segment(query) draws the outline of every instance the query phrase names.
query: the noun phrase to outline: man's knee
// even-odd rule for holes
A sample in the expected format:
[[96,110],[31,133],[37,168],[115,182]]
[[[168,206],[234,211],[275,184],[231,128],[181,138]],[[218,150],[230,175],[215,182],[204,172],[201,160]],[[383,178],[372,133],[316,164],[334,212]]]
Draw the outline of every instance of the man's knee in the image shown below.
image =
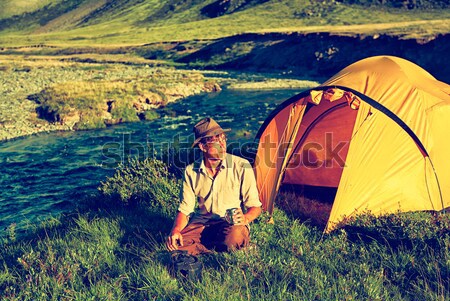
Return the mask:
[[238,225],[240,226],[235,226],[231,227],[225,238],[224,243],[228,250],[235,250],[240,249],[247,246],[249,243],[249,230],[247,226],[242,226]]

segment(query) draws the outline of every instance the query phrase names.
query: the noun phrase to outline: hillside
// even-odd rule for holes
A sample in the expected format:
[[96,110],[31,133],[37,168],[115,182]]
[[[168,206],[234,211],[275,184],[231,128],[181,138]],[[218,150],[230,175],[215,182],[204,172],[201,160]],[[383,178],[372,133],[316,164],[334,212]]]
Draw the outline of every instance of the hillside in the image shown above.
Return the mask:
[[[296,32],[315,31],[333,31],[339,25],[339,31],[352,31],[352,25],[383,24],[380,29],[372,28],[380,32],[390,31],[400,35],[410,34],[420,37],[446,33],[449,29],[450,5],[448,0],[432,1],[383,1],[384,5],[374,5],[379,1],[357,0],[326,0],[322,1],[310,0],[230,0],[226,1],[212,0],[171,0],[167,1],[149,0],[104,0],[98,1],[80,0],[32,1],[26,8],[21,1],[1,0],[3,11],[0,15],[0,42],[4,45],[17,44],[17,36],[27,36],[19,42],[24,45],[44,43],[63,45],[119,44],[141,44],[147,42],[219,38],[247,32],[276,32],[288,30]],[[415,21],[434,21],[423,28],[415,26]],[[409,2],[417,4],[407,6]]]
[[354,61],[372,55],[388,54],[403,57],[417,63],[443,81],[450,81],[450,72],[442,67],[449,52],[448,34],[450,30],[450,0],[433,1],[393,0],[378,1],[370,0],[288,0],[284,1],[274,0],[171,0],[167,1],[151,0],[75,0],[31,1],[36,9],[24,8],[22,1],[2,0],[0,4],[7,9],[0,16],[0,53],[29,54],[130,53],[149,59],[160,59],[174,61],[188,67],[203,68],[249,70],[325,78]]

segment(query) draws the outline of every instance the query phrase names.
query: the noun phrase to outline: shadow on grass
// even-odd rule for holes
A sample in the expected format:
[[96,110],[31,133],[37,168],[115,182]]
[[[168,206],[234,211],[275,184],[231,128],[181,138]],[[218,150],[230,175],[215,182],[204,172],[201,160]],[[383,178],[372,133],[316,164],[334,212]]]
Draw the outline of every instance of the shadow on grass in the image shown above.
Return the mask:
[[123,233],[122,244],[143,244],[155,250],[160,247],[156,245],[163,243],[164,238],[170,231],[173,221],[172,216],[168,216],[155,209],[150,208],[146,203],[129,202],[125,203],[99,194],[91,198],[87,198],[81,202],[77,212],[88,217],[107,218],[120,221],[120,226]]
[[[104,196],[100,193],[85,197],[78,201],[77,208],[56,218],[50,218],[33,227],[20,234],[20,238],[14,241],[7,241],[6,244],[11,246],[17,243],[21,243],[28,244],[32,246],[45,239],[54,239],[64,237],[78,227],[77,221],[80,219],[92,220],[97,219],[103,219],[119,225],[121,234],[119,241],[120,249],[125,251],[123,255],[132,262],[158,261],[166,267],[170,267],[170,254],[165,250],[164,243],[164,239],[170,231],[173,221],[172,217],[167,216],[156,210],[144,203],[124,203],[118,200]],[[13,253],[11,257],[7,261],[14,262],[20,252],[19,248],[17,254]]]

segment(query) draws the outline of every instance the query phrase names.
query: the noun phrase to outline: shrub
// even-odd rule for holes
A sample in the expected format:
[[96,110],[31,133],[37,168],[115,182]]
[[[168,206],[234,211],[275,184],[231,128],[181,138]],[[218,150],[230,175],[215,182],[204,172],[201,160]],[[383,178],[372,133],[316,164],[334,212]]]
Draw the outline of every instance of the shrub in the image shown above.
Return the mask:
[[115,106],[112,108],[111,113],[113,119],[121,119],[122,122],[134,122],[139,121],[139,118],[135,110],[132,105],[132,100],[128,101],[123,99],[121,99],[115,102]]
[[157,112],[153,110],[148,110],[150,111],[145,111],[143,114],[143,119],[145,120],[152,121],[150,120],[155,120],[160,118],[160,114]]
[[99,118],[98,113],[94,112],[86,111],[81,117],[79,122],[78,122],[74,125],[74,129],[77,130],[86,130],[104,128],[106,127],[105,123],[103,119]]
[[173,176],[169,174],[167,166],[161,161],[151,158],[140,161],[132,158],[126,165],[120,165],[117,169],[115,175],[102,182],[99,189],[104,195],[112,200],[117,200],[126,204],[144,204],[165,215],[172,216],[175,214],[178,203],[179,189],[179,183]]

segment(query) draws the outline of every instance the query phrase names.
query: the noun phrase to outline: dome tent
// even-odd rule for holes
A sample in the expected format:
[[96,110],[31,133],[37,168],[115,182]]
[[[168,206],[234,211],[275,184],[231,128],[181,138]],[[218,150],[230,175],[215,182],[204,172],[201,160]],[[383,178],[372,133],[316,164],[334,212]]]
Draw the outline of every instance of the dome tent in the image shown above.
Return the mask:
[[450,86],[437,80],[422,68],[404,59],[390,56],[377,56],[364,59],[348,66],[318,87],[298,94],[279,105],[267,118],[257,134],[258,147],[254,163],[254,170],[263,207],[271,214],[273,210],[275,197],[282,183],[337,188],[330,215],[325,231],[329,232],[349,217],[366,212],[377,215],[400,212],[427,210],[442,210],[450,206],[450,161],[447,157],[450,153]]

